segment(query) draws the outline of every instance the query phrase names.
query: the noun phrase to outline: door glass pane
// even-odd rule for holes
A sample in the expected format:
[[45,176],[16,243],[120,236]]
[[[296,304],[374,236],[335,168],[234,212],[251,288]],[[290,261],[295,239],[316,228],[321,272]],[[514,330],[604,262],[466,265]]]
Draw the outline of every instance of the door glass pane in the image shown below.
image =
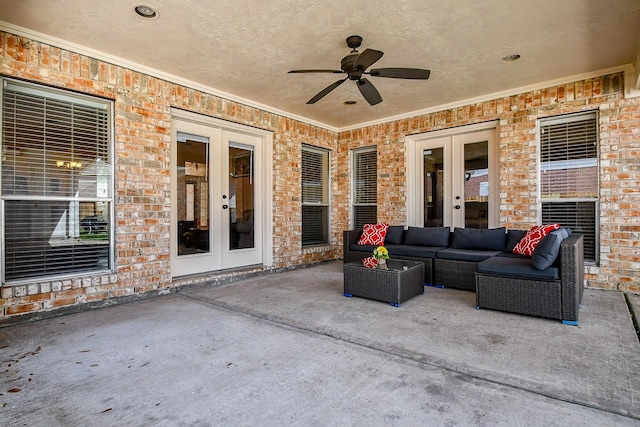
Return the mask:
[[465,228],[488,228],[488,211],[489,189],[488,160],[488,141],[464,144],[464,190],[465,212]]
[[243,146],[239,144],[235,145],[229,145],[229,209],[230,235],[229,250],[250,248],[254,248],[254,209],[255,203],[254,180],[254,153],[251,147]]
[[424,150],[423,154],[424,174],[423,180],[424,192],[424,226],[443,226],[443,211],[444,189],[444,177],[443,148],[436,148],[434,149]]
[[210,218],[209,195],[209,141],[207,137],[178,132],[177,163],[177,186],[178,252],[178,256],[209,252],[210,246],[209,224]]

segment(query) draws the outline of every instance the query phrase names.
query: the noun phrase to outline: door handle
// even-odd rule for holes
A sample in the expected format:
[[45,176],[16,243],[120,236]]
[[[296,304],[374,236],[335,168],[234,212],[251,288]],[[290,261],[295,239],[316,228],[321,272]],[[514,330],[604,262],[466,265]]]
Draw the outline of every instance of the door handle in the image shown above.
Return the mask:
[[223,209],[227,209],[230,207],[226,204],[225,204],[223,205],[222,206]]
[[459,205],[455,205],[454,207],[455,209],[459,209],[462,207]]

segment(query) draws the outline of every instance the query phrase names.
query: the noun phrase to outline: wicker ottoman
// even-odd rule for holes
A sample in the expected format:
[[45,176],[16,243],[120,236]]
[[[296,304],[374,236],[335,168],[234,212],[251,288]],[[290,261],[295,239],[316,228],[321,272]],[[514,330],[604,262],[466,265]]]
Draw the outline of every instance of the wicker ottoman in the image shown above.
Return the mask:
[[356,296],[389,303],[394,306],[399,307],[401,303],[419,294],[424,293],[424,263],[420,262],[389,259],[387,262],[388,270],[365,267],[361,261],[350,262],[344,264],[344,295],[348,297]]

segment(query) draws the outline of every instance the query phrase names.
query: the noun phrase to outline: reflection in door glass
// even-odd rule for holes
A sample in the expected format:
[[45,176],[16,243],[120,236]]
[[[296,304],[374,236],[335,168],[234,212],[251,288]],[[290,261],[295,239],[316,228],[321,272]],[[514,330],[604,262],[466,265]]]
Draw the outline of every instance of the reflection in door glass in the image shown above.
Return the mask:
[[209,162],[208,155],[209,139],[205,137],[178,132],[177,139],[178,143],[177,150],[177,182],[178,256],[198,253],[209,252],[210,247],[209,224],[210,213],[209,208]]
[[254,159],[252,147],[239,144],[230,144],[229,149],[229,207],[230,235],[229,250],[252,248],[254,247],[254,205],[255,201],[254,186]]
[[488,174],[488,142],[484,141],[464,145],[464,152],[465,170],[464,174],[465,226],[467,228],[488,228],[488,201],[489,197]]
[[436,148],[434,149],[424,150],[423,154],[424,174],[423,182],[424,192],[424,226],[443,226],[443,211],[444,189],[444,175],[443,148]]

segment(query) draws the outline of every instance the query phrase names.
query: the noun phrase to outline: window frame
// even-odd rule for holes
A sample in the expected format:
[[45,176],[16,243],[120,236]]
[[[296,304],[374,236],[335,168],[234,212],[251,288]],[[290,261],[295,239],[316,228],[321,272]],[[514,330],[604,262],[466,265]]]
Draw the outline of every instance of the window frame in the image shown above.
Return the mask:
[[[585,258],[585,265],[599,265],[600,253],[599,225],[600,195],[600,147],[599,116],[597,111],[587,111],[539,119],[537,123],[538,143],[538,200],[539,218],[544,222],[552,222],[545,213],[545,206],[576,203],[576,215],[580,210],[580,205],[584,206],[589,203],[593,203],[593,255],[594,259]],[[546,197],[543,191],[543,172],[553,170],[553,165],[545,166],[545,163],[551,163],[558,160],[543,161],[544,149],[544,130],[550,126],[568,124],[575,122],[582,122],[592,120],[595,126],[595,157],[560,160],[578,165],[595,166],[595,188],[593,192],[596,197],[564,197],[560,195],[556,197]],[[580,143],[587,144],[586,140]]]
[[[373,223],[377,223],[377,147],[375,146],[353,149],[351,159],[351,199],[352,203],[351,228],[353,229],[361,227],[360,222],[365,221],[364,223],[371,223],[371,221],[361,220],[358,218],[357,209],[359,207],[375,207],[375,216]],[[366,185],[368,190],[375,194],[375,202],[368,201],[360,203],[359,201],[360,195],[358,191],[358,178],[359,172],[358,168],[359,162],[359,157],[365,155],[370,155],[373,154],[375,166],[375,170],[373,188],[372,192],[368,187],[371,185]],[[367,178],[371,178],[369,175]]]
[[[331,213],[331,150],[307,144],[302,144],[301,149],[301,216],[301,227],[302,231],[301,236],[301,244],[303,248],[315,246],[322,246],[330,244],[331,228],[331,220],[330,222]],[[323,167],[323,182],[319,184],[322,186],[321,191],[322,195],[321,198],[327,198],[323,201],[315,201],[305,200],[305,185],[309,185],[309,183],[305,184],[305,152],[323,156],[323,159],[326,164],[326,168]],[[322,207],[325,212],[323,214],[326,226],[323,226],[322,233],[324,236],[320,239],[316,239],[309,241],[305,241],[305,222],[304,218],[305,214],[305,207]]]
[[[73,190],[70,194],[64,194],[65,189],[56,195],[49,194],[37,185],[20,194],[13,191],[5,191],[2,185],[3,178],[0,176],[0,250],[0,284],[7,286],[11,286],[38,281],[56,280],[115,271],[114,261],[115,205],[114,128],[114,102],[111,100],[26,81],[0,77],[0,129],[4,130],[5,106],[5,90],[43,98],[43,107],[49,102],[57,102],[73,111],[77,108],[88,108],[94,111],[104,111],[103,117],[96,116],[95,129],[104,129],[104,138],[96,139],[95,145],[90,144],[79,148],[94,150],[97,155],[103,143],[105,155],[96,157],[96,169],[93,181],[82,181],[78,174],[77,182],[72,178],[61,181]],[[56,268],[41,268],[41,274],[19,275],[7,278],[6,226],[9,219],[6,213],[8,205],[29,202],[45,205],[49,209],[64,205],[68,206],[68,217],[63,224],[69,227],[73,226],[91,230],[106,230],[108,234],[105,239],[94,239],[106,247],[106,252],[96,247],[94,253],[89,250],[86,254],[97,259],[95,268],[82,266],[82,258],[86,252],[81,251],[78,259],[62,263],[58,273]],[[57,138],[74,140],[75,135],[83,136],[82,127],[75,116],[68,117],[51,115],[44,115],[38,118],[38,123],[48,123],[51,118],[63,117],[55,122],[65,131]],[[96,221],[90,220],[81,226],[80,212],[84,210],[81,206],[85,204],[105,205],[104,212],[109,218],[96,217]],[[31,151],[49,161],[56,155],[55,144],[48,137],[47,144],[39,151],[37,147],[37,141]],[[31,180],[44,182],[51,174],[50,168],[43,168],[35,172],[31,168],[27,175]],[[5,171],[5,144],[10,144],[2,132],[0,136],[0,149],[3,149],[3,155],[0,159],[0,171]],[[88,188],[81,186],[95,183],[95,194],[79,195]],[[73,168],[70,162],[54,162],[57,168]],[[75,156],[78,149],[72,146],[68,151]],[[52,261],[40,254],[43,263]],[[88,245],[86,240],[83,245],[70,245],[75,248]],[[58,186],[58,180],[48,185]],[[30,167],[36,164],[28,159]],[[100,125],[99,118],[105,120]],[[81,239],[79,234],[75,239]],[[15,172],[13,178],[18,177]],[[103,165],[98,164],[104,160]]]

